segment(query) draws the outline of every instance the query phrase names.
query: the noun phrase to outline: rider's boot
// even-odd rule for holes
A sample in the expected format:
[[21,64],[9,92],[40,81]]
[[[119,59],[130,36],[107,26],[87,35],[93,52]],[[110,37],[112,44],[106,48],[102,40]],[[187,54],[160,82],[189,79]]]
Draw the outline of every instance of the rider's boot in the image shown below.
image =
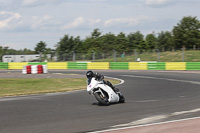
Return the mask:
[[121,98],[122,95],[118,88],[113,87],[115,88],[113,89],[117,95],[118,94]]
[[105,83],[106,84],[112,88],[115,93],[120,95],[121,96],[122,95],[119,90],[119,89],[113,86],[111,82],[108,81],[104,81]]
[[112,90],[121,97],[122,95],[118,88],[117,88],[113,86],[110,88],[114,89]]
[[118,93],[121,97],[121,94],[118,88],[117,88],[111,84],[110,85],[110,86],[117,95]]

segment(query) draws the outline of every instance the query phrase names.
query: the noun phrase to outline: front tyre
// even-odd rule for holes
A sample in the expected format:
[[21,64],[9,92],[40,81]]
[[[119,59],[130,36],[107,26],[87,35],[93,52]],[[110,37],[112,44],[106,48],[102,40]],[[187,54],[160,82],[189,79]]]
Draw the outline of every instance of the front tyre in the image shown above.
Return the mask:
[[110,104],[108,100],[108,97],[106,95],[104,96],[99,92],[95,93],[94,95],[98,102],[99,100],[99,103],[105,105],[109,105]]

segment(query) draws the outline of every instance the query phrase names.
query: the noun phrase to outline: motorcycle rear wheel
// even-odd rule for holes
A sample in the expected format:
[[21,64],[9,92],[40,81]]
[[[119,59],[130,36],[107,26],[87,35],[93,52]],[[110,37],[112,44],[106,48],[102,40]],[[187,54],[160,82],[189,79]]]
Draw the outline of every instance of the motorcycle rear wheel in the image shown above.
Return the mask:
[[118,94],[120,99],[119,98],[119,103],[124,103],[125,102],[125,98],[122,94]]
[[94,95],[98,102],[99,100],[99,103],[105,105],[109,105],[110,104],[108,100],[108,97],[106,95],[104,96],[100,93],[95,93]]

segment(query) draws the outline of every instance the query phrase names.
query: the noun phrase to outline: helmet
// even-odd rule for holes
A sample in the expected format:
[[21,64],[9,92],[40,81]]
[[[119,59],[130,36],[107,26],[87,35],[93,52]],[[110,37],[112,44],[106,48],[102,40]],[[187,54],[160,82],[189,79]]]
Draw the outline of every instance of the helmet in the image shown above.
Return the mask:
[[93,77],[94,74],[93,71],[90,70],[86,72],[86,74],[87,78],[92,77]]

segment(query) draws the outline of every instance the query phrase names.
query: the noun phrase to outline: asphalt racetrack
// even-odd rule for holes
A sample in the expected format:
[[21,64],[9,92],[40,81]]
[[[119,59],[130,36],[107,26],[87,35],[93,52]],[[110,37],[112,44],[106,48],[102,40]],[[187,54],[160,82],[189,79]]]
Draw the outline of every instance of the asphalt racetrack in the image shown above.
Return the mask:
[[[125,81],[123,84],[117,86],[124,95],[126,99],[126,103],[120,104],[115,104],[108,106],[99,106],[94,98],[86,92],[86,90],[71,92],[51,94],[44,94],[28,96],[24,96],[0,98],[0,133],[80,133],[100,131],[102,130],[132,126],[155,123],[189,118],[200,117],[200,73],[193,71],[190,72],[186,71],[132,71],[126,70],[124,71],[96,70],[106,76],[121,79]],[[64,70],[62,71],[51,71],[54,72],[85,75],[86,70]]]

